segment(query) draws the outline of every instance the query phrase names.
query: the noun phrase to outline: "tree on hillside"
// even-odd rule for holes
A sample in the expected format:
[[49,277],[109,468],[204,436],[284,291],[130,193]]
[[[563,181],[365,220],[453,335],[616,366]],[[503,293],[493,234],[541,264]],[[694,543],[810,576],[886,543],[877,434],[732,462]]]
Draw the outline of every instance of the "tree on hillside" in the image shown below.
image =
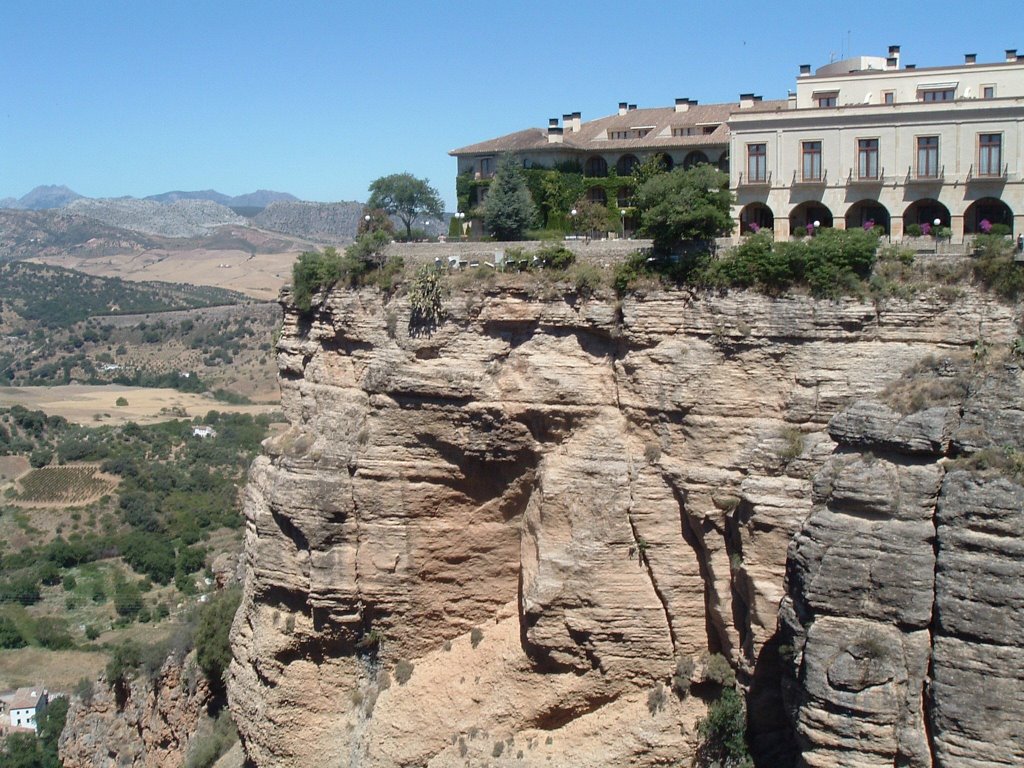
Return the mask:
[[379,178],[372,182],[369,188],[371,195],[366,205],[367,209],[380,209],[399,218],[405,226],[407,240],[412,234],[412,225],[421,215],[430,215],[440,218],[443,214],[443,204],[436,189],[430,186],[428,180],[417,178],[408,173],[400,173]]
[[499,241],[520,240],[525,232],[536,221],[536,207],[525,180],[514,157],[507,154],[500,160],[494,177],[490,185],[482,207],[485,228]]
[[709,165],[701,165],[688,169],[678,169],[650,177],[636,192],[636,203],[641,212],[642,230],[654,240],[655,248],[660,251],[669,251],[682,240],[705,240],[729,233],[734,225],[729,213],[732,196],[728,188],[728,176]]

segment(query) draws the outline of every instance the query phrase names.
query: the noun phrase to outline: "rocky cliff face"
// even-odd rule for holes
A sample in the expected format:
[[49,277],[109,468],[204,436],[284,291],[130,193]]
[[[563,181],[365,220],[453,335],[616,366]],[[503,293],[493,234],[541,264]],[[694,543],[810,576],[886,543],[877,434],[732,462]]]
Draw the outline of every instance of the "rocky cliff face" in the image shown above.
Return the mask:
[[111,690],[102,679],[98,682],[90,700],[72,700],[65,728],[60,737],[59,751],[64,768],[178,768],[184,764],[190,738],[196,733],[210,699],[208,684],[190,656],[184,662],[168,659],[152,681],[137,679],[120,691]]
[[1024,764],[1024,589],[1024,490],[1019,483],[1024,470],[1024,378],[1016,361],[980,366],[948,358],[938,365],[938,375],[909,381],[908,386],[929,388],[933,381],[963,381],[955,401],[905,416],[878,402],[858,402],[831,421],[830,433],[838,446],[814,481],[814,511],[790,546],[788,590],[781,613],[792,659],[791,703],[804,761],[810,766],[1007,766]]
[[[668,765],[692,759],[705,703],[698,695],[680,699],[666,689],[678,662],[716,651],[730,659],[747,694],[753,747],[764,765],[782,765],[800,750],[813,759],[818,743],[847,737],[846,755],[859,754],[854,733],[831,734],[850,713],[833,705],[827,685],[854,688],[859,645],[829,678],[841,622],[876,620],[854,610],[874,601],[888,641],[902,643],[881,726],[907,747],[865,750],[871,756],[928,757],[934,717],[960,717],[910,700],[929,675],[934,520],[943,514],[929,505],[951,477],[936,466],[947,424],[931,411],[908,426],[889,416],[893,456],[905,440],[926,457],[870,465],[850,455],[835,415],[853,402],[875,395],[934,351],[972,348],[980,339],[1003,346],[1016,336],[1013,310],[968,291],[954,306],[931,294],[883,305],[735,294],[710,297],[663,291],[621,301],[474,289],[448,298],[446,320],[431,331],[411,326],[408,301],[371,292],[334,291],[310,320],[287,311],[279,352],[284,407],[292,424],[253,465],[247,493],[246,592],[234,626],[229,700],[249,758],[258,766]],[[863,492],[860,475],[878,485],[878,506],[898,487],[898,521],[853,520],[875,536],[856,537],[840,572],[817,588],[832,608],[819,610],[799,563],[828,555],[830,528],[814,519],[829,512],[828,494]],[[914,595],[887,609],[882,573],[864,585],[876,561],[899,567],[902,580],[888,589]],[[992,641],[951,627],[933,646],[963,665],[958,643]],[[951,665],[929,690],[956,685],[987,667]],[[950,749],[970,749],[977,723],[963,719],[961,732],[948,729]],[[967,561],[950,560],[942,578],[958,585]],[[851,579],[845,602],[824,592]],[[812,666],[829,677],[814,690],[808,682]],[[784,707],[781,680],[798,665]],[[846,478],[825,489],[821,468]],[[783,632],[777,630],[782,602],[788,609]],[[991,525],[978,517],[979,536]]]

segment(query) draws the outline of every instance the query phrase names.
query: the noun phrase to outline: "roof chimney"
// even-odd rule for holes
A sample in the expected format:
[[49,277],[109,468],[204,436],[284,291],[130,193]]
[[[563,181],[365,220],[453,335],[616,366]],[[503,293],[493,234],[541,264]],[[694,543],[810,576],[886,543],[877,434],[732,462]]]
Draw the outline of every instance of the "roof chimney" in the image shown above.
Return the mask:
[[752,93],[741,93],[739,97],[739,108],[744,109],[752,107],[755,102],[761,100]]
[[1018,60],[1017,53],[1017,49],[1006,49],[1006,62],[1015,62]]
[[898,64],[899,60],[898,57],[891,56],[886,59],[886,69],[898,69]]
[[579,132],[581,129],[581,111],[576,111],[572,113],[573,132]]
[[634,111],[638,108],[636,104],[629,104],[628,107],[628,111]]
[[799,74],[801,77],[805,76],[809,76],[811,73],[811,64],[801,64],[799,68]]
[[619,102],[618,107],[618,115],[625,115],[627,111],[628,106],[627,102]]
[[970,53],[965,55],[965,62],[964,60],[965,65],[972,65],[976,64],[976,53]]
[[558,118],[550,118],[547,133],[548,143],[562,143],[563,139],[563,128],[559,126],[559,122]]
[[[901,49],[899,45],[890,45],[888,48],[888,59],[895,59],[895,64],[891,67],[899,70],[900,55]],[[889,65],[887,59],[887,68]]]
[[562,122],[566,132],[573,132],[573,128],[572,113],[564,113],[562,116]]
[[907,70],[916,70],[916,64],[909,64],[905,66],[906,71]]
[[684,112],[688,111],[690,104],[688,98],[682,97],[684,98],[675,98],[675,112],[677,113]]

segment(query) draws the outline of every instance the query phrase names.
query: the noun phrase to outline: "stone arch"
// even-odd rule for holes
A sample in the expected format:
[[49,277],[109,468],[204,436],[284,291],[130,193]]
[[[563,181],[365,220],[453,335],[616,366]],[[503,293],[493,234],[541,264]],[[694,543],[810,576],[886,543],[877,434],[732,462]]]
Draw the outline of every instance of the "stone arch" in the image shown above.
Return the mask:
[[728,148],[721,154],[716,164],[717,168],[724,173],[729,173],[729,165],[730,161]]
[[608,174],[608,165],[606,160],[602,157],[598,155],[594,155],[587,158],[584,168],[584,175],[587,177],[606,177]]
[[984,232],[980,225],[983,220],[987,220],[991,225],[1000,224],[1008,226],[1013,233],[1013,211],[1001,199],[990,197],[975,200],[967,209],[964,216],[964,232],[970,234]]
[[682,164],[684,169],[688,169],[701,164],[710,164],[710,161],[708,157],[703,151],[697,150],[691,150],[685,157]]
[[675,166],[675,162],[671,155],[667,153],[662,153],[663,162],[665,167],[665,171],[671,171]]
[[818,201],[809,201],[798,204],[789,215],[791,233],[798,227],[808,227],[813,225],[817,220],[822,228],[829,228],[833,226],[833,215],[830,209]]
[[886,235],[891,232],[891,218],[888,210],[876,200],[870,199],[863,199],[850,206],[845,216],[845,224],[847,229],[856,229],[864,227],[869,222],[873,222],[875,226],[883,227]]
[[749,232],[764,230],[774,230],[774,215],[772,211],[765,203],[759,202],[755,202],[744,206],[740,213],[740,230],[741,234]]
[[950,227],[950,213],[947,207],[937,200],[930,198],[923,198],[912,203],[905,211],[903,216],[904,232],[906,232],[906,228],[912,225],[922,225],[926,223],[931,227],[937,218],[940,222],[940,226]]
[[631,175],[633,170],[640,162],[638,158],[632,154],[627,154],[620,157],[616,165],[616,171],[619,176],[627,176]]

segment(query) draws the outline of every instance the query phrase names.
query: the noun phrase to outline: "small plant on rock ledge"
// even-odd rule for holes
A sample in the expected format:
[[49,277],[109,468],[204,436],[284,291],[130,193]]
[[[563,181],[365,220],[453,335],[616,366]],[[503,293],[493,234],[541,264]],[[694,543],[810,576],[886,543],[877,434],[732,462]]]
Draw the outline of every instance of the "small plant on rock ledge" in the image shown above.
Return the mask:
[[477,647],[483,639],[484,635],[483,631],[479,627],[474,627],[471,631],[470,636],[471,644],[473,648]]
[[404,686],[411,678],[415,666],[407,660],[401,659],[396,664],[394,672],[395,672],[395,678],[399,684]]
[[647,699],[647,706],[652,716],[656,714],[664,708],[667,701],[667,694],[664,686],[659,683],[649,691]]
[[443,301],[445,292],[442,273],[436,268],[429,265],[423,265],[417,272],[411,283],[409,290],[409,298],[411,309],[410,324],[410,330],[431,330],[439,325],[443,321],[445,314],[443,306]]

